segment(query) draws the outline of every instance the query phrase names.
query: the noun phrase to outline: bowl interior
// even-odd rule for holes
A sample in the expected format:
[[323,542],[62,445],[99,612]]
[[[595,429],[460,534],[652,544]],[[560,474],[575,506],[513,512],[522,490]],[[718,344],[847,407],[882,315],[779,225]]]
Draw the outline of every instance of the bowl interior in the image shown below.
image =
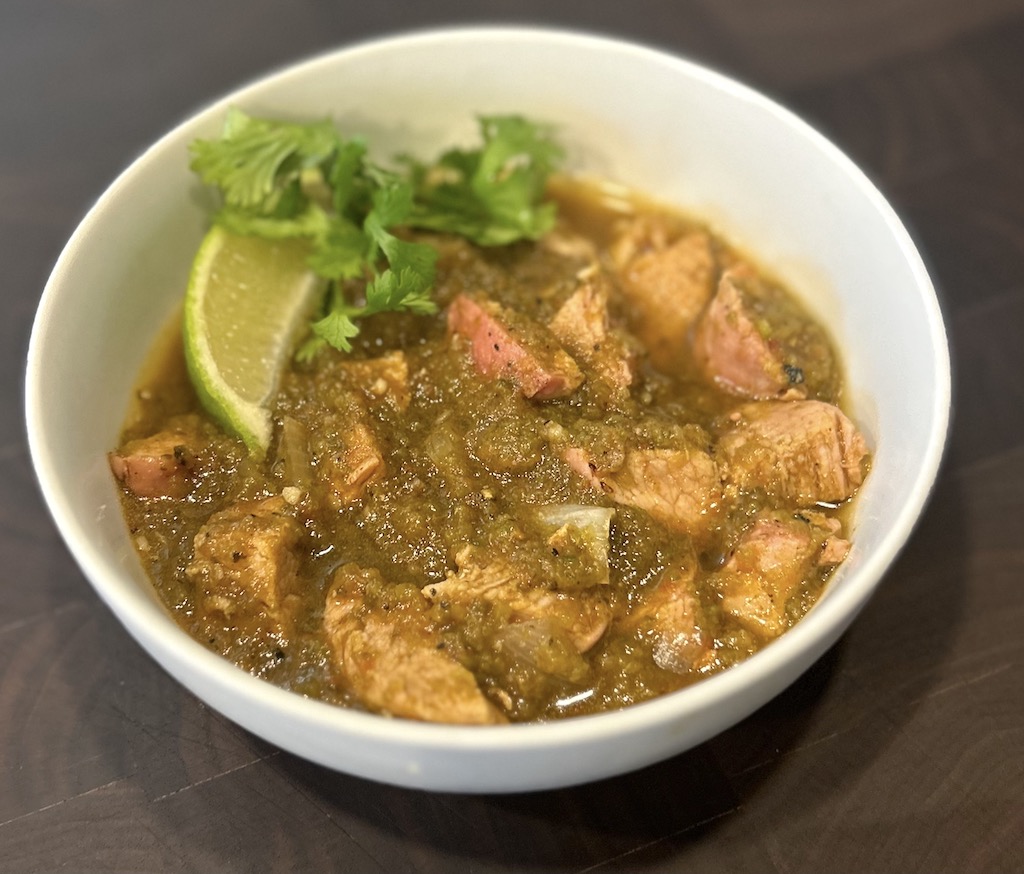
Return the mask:
[[[342,770],[390,782],[440,789],[507,791],[571,784],[637,767],[693,745],[746,715],[798,676],[852,620],[907,537],[933,482],[945,438],[949,399],[949,364],[941,318],[927,273],[906,231],[878,191],[837,149],[792,115],[757,93],[706,69],[646,48],[594,36],[529,29],[454,29],[377,41],[321,56],[249,85],[207,107],[156,143],[119,177],[87,215],[59,259],[43,296],[30,347],[27,388],[28,427],[33,459],[47,501],[64,538],[93,585],[139,642],[181,682],[240,724],[294,752]],[[303,700],[251,678],[189,640],[163,610],[137,562],[125,531],[105,455],[115,444],[135,377],[157,332],[180,302],[193,254],[207,225],[206,198],[188,168],[188,142],[216,134],[229,104],[257,114],[304,119],[331,116],[346,132],[363,134],[378,157],[409,151],[425,158],[475,132],[477,114],[517,112],[557,124],[573,168],[648,193],[701,217],[788,282],[832,331],[845,357],[852,410],[875,452],[872,474],[858,502],[853,551],[821,602],[800,625],[750,661],[699,686],[627,711],[548,725],[465,730],[384,720]]]

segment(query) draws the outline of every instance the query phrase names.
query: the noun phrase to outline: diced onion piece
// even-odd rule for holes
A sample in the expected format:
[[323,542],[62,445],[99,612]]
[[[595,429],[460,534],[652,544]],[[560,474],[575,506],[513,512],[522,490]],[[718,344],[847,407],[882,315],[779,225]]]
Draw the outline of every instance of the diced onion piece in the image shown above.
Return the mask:
[[615,512],[613,508],[608,508],[575,504],[560,504],[540,507],[537,512],[539,521],[552,532],[548,542],[555,546],[560,540],[572,538],[573,541],[583,546],[590,561],[603,570],[601,582],[608,583],[607,571],[611,521]]

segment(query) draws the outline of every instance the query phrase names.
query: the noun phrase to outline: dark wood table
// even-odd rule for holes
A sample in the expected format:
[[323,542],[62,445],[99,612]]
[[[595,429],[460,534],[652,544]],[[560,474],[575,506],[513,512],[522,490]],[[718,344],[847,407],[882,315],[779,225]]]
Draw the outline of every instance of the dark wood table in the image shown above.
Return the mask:
[[[0,329],[0,582],[0,871],[328,870],[349,871],[1023,871],[1024,859],[1024,4],[1019,0],[637,0],[372,2],[179,0],[161,4],[122,0],[4,0],[0,7],[0,259],[4,313]],[[909,545],[851,631],[795,685],[748,720],[692,751],[634,774],[563,791],[501,797],[430,794],[378,785],[325,770],[283,753],[222,719],[170,680],[131,640],[93,593],[65,550],[39,497],[28,458],[21,409],[25,348],[40,291],[61,247],[92,200],[142,148],[206,101],[257,75],[308,54],[372,35],[452,21],[546,22],[628,36],[691,56],[764,90],[807,118],[861,163],[895,205],[925,254],[940,291],[955,360],[955,409],[950,445],[934,497]]]

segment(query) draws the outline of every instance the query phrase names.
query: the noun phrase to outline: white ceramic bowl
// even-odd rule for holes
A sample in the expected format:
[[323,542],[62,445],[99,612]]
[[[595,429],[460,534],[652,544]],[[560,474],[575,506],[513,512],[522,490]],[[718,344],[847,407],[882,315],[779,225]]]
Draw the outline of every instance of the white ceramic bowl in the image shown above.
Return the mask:
[[[440,790],[509,792],[571,785],[634,769],[690,748],[745,717],[793,681],[834,643],[865,603],[912,530],[933,484],[945,439],[950,395],[948,353],[939,308],[922,260],[897,217],[869,180],[827,140],[764,96],[696,64],[644,47],[590,35],[533,29],[458,28],[374,41],[308,60],[242,88],[197,113],[147,150],[104,193],[68,242],[46,286],[31,339],[27,376],[27,419],[33,462],[55,522],[88,579],[132,635],[165,669],[209,705],[273,744],[329,767],[389,783]],[[639,189],[712,221],[715,227],[789,281],[815,313],[828,320],[845,355],[854,416],[875,449],[874,467],[856,508],[853,551],[818,604],[796,628],[746,662],[691,688],[623,711],[553,723],[489,727],[452,727],[381,718],[308,700],[255,679],[199,645],[178,628],[149,585],[126,534],[105,455],[115,444],[134,380],[149,346],[183,294],[188,268],[207,221],[198,184],[188,169],[188,142],[218,133],[227,106],[234,104],[254,113],[303,119],[332,116],[346,132],[364,134],[378,156],[409,150],[426,158],[475,130],[475,114],[517,112],[558,124],[574,168]]]

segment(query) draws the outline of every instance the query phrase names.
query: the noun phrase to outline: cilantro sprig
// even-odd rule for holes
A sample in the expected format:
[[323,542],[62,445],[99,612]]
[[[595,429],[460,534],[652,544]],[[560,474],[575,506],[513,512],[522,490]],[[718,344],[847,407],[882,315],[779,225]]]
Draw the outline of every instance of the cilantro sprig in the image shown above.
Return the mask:
[[[304,236],[313,242],[310,268],[330,282],[320,316],[311,325],[311,337],[300,347],[299,358],[311,359],[326,345],[348,352],[359,331],[358,320],[377,313],[404,311],[425,315],[437,311],[431,295],[435,280],[437,253],[431,246],[406,240],[394,232],[400,228],[419,228],[459,234],[482,246],[504,245],[523,239],[537,239],[554,225],[555,206],[544,201],[545,182],[563,156],[551,129],[517,116],[486,116],[478,119],[483,143],[478,149],[451,149],[430,165],[407,157],[400,160],[400,172],[373,164],[361,139],[345,139],[330,120],[300,123],[251,117],[237,108],[229,111],[220,138],[193,142],[191,167],[204,182],[220,190],[224,203],[213,220],[233,232],[273,239]],[[362,300],[349,300],[343,289],[357,279],[363,286]]]
[[552,129],[517,116],[486,116],[479,119],[484,145],[476,150],[453,149],[443,154],[433,167],[410,162],[418,197],[411,219],[416,226],[463,235],[484,246],[506,245],[521,239],[537,239],[554,225],[555,204],[542,202],[546,180],[564,156],[554,139]]

